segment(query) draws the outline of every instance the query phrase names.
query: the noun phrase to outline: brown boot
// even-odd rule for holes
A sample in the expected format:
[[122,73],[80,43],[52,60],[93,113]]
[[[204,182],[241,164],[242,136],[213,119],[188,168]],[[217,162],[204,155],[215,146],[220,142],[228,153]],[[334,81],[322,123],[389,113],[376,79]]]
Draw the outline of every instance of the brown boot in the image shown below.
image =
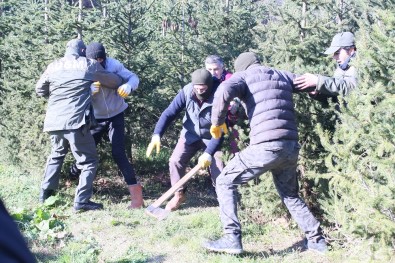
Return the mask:
[[172,211],[174,211],[178,209],[181,204],[185,202],[186,198],[185,194],[183,191],[179,191],[175,193],[173,198],[170,200],[166,206],[165,210]]
[[128,188],[130,193],[131,199],[131,205],[127,207],[130,209],[133,209],[142,208],[144,204],[143,200],[142,191],[142,187],[140,183],[138,183],[134,185],[129,185]]

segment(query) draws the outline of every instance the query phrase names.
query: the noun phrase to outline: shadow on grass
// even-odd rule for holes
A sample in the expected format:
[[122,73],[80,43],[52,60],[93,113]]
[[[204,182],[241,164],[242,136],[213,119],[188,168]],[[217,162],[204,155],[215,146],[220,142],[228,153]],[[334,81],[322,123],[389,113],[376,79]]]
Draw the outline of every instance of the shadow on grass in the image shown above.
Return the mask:
[[[249,251],[245,251],[241,254],[237,255],[233,255],[236,257],[242,259],[246,258],[247,259],[252,259],[260,261],[260,260],[267,259],[273,256],[276,256],[283,257],[289,254],[293,254],[296,251],[302,252],[306,250],[303,245],[303,240],[296,242],[289,247],[281,250],[275,250],[271,249],[260,251],[251,252]],[[218,254],[224,254],[226,253],[211,252],[209,253]]]
[[186,202],[182,205],[182,207],[187,208],[212,207],[216,207],[218,206],[218,202],[215,194],[215,190],[213,188],[212,192],[211,190],[198,190],[188,191],[186,194],[187,198]]
[[153,257],[152,257],[147,260],[146,262],[149,263],[158,263],[165,262],[166,258],[165,255],[158,255]]
[[295,253],[295,251],[305,251],[305,249],[303,245],[303,240],[296,242],[289,247],[284,249],[278,250],[269,249],[268,251],[264,251],[250,252],[246,251],[238,257],[242,258],[246,257],[250,258],[259,259],[266,259],[272,256],[280,256],[282,257],[286,255]]
[[59,257],[60,256],[55,253],[52,253],[41,251],[38,252],[34,252],[34,255],[36,259],[40,262],[56,261]]
[[108,263],[132,263],[130,262],[137,263],[160,263],[165,262],[166,258],[165,255],[159,255],[151,257],[144,259],[123,259],[115,261],[108,261]]
[[[103,197],[113,203],[119,203],[123,202],[129,198],[129,191],[122,175],[116,170],[111,170],[104,171],[103,167],[94,180],[94,197],[98,198]],[[216,198],[215,189],[212,185],[211,179],[204,170],[201,173],[186,183],[185,186],[187,196],[187,200],[183,207],[197,207],[218,206],[218,202]],[[155,200],[159,198],[167,191],[171,188],[170,177],[167,169],[155,172],[155,174],[140,176],[139,179],[143,186],[143,195],[145,200]],[[62,183],[68,188],[74,189],[77,187],[79,178],[77,177],[72,177],[68,174],[65,175]]]

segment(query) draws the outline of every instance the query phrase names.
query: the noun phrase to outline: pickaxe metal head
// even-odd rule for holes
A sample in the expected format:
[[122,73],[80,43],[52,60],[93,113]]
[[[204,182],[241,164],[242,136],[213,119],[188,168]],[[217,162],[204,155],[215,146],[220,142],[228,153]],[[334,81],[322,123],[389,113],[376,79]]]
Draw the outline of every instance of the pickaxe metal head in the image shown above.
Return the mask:
[[152,205],[149,205],[145,210],[146,214],[147,214],[156,218],[159,220],[163,220],[167,218],[170,213],[170,211],[164,209],[159,207],[156,207]]
[[145,212],[149,215],[154,217],[160,220],[166,219],[170,212],[170,211],[160,208],[160,204],[161,205],[173,195],[179,189],[198,172],[202,165],[198,164],[177,182],[166,192],[158,199],[152,204],[145,209]]

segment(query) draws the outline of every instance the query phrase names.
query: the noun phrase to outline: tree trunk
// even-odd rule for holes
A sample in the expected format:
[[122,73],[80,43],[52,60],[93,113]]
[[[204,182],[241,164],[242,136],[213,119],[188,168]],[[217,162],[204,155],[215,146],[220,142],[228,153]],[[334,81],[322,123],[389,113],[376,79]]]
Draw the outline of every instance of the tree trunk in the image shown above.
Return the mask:
[[81,25],[82,21],[82,14],[83,4],[83,0],[79,0],[79,9],[78,20],[77,31],[78,35],[78,39],[82,39],[82,29]]
[[300,36],[300,40],[303,41],[305,37],[305,33],[304,30],[306,26],[306,17],[307,5],[306,1],[303,1],[302,4],[302,14],[301,27]]
[[336,17],[336,20],[337,24],[341,24],[343,19],[343,14],[344,4],[344,0],[337,0],[337,7],[338,7],[340,11],[338,13]]
[[44,4],[45,4],[44,20],[45,24],[44,33],[45,31],[45,40],[44,40],[47,45],[48,41],[48,8],[49,0],[45,0]]

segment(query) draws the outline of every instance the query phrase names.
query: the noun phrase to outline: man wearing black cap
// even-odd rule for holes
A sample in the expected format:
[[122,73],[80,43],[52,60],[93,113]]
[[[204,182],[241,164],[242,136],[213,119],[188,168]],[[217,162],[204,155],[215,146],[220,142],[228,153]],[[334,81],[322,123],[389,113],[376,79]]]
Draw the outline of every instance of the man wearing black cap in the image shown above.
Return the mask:
[[[160,147],[160,140],[166,129],[182,110],[186,110],[183,122],[180,138],[170,158],[169,164],[171,184],[174,185],[185,174],[185,170],[190,160],[198,151],[203,150],[203,154],[199,157],[198,161],[202,168],[209,167],[211,176],[214,183],[216,178],[224,166],[221,159],[222,153],[220,150],[221,138],[213,139],[210,133],[211,119],[211,110],[213,106],[213,101],[214,93],[219,83],[217,79],[213,78],[209,71],[205,69],[197,69],[192,74],[192,82],[183,87],[179,92],[165,111],[161,115],[156,125],[152,139],[147,149],[147,158],[151,155],[152,150],[156,147],[156,152],[159,153]],[[186,200],[184,188],[180,188],[166,206],[166,210],[174,211]]]
[[104,205],[90,201],[93,191],[93,181],[96,174],[98,159],[94,140],[89,130],[94,122],[91,104],[92,100],[91,92],[93,81],[99,81],[105,86],[115,88],[122,84],[122,80],[116,75],[108,72],[96,61],[84,57],[85,46],[82,40],[74,39],[67,43],[65,56],[51,63],[36,84],[36,92],[38,96],[48,97],[48,104],[44,124],[44,131],[50,134],[52,146],[52,151],[48,158],[41,187],[39,201],[43,202],[54,193],[59,184],[61,169],[65,157],[70,147],[76,162],[76,166],[82,170],[74,201],[74,207],[75,211],[102,209]]
[[328,97],[334,97],[340,95],[345,96],[357,87],[357,71],[351,62],[356,54],[356,49],[354,35],[350,32],[343,32],[335,35],[329,48],[324,53],[328,55],[332,55],[334,60],[336,60],[338,66],[334,73],[334,77],[329,77],[320,75],[316,75],[309,73],[307,73],[295,79],[294,82],[300,90],[305,90],[315,86],[315,90],[309,92],[313,98]]
[[[86,57],[90,59],[95,59],[108,71],[119,75],[126,83],[114,89],[104,86],[97,86],[93,93],[92,103],[95,117],[98,125],[90,131],[97,146],[100,142],[104,134],[108,134],[112,149],[112,155],[127,184],[131,199],[131,204],[127,207],[131,209],[141,208],[143,205],[142,186],[137,180],[135,170],[127,158],[125,150],[125,129],[124,112],[128,106],[124,98],[128,96],[133,91],[137,89],[139,84],[139,79],[137,75],[125,68],[123,64],[114,58],[107,57],[105,48],[102,43],[92,42],[86,47]],[[71,174],[75,176],[78,175],[78,171],[74,165],[71,167]]]
[[295,90],[293,82],[295,75],[288,72],[262,66],[258,57],[252,52],[247,52],[239,55],[235,62],[235,72],[230,79],[221,83],[215,94],[211,119],[212,125],[210,131],[214,139],[220,138],[222,132],[227,132],[225,121],[228,106],[234,97],[239,97],[241,101],[245,103],[250,125],[250,145],[230,160],[216,180],[216,190],[219,203],[221,221],[223,225],[224,235],[219,240],[205,242],[202,246],[211,251],[239,254],[243,252],[241,226],[237,214],[237,186],[256,178],[268,171],[272,172],[274,183],[281,198],[295,220],[306,235],[306,247],[321,252],[325,252],[327,247],[318,222],[298,194],[299,190],[296,171],[298,156],[300,147],[298,143],[298,134],[292,94]]

